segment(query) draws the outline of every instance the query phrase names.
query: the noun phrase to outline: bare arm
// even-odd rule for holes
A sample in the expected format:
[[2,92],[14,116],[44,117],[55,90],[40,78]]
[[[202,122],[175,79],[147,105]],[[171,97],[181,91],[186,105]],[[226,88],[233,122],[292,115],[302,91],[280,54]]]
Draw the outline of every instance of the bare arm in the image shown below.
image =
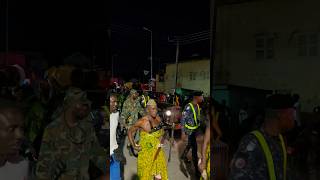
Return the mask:
[[217,140],[219,140],[222,135],[222,132],[219,126],[218,122],[219,116],[219,112],[217,112],[213,111],[213,117],[212,115],[213,119],[213,127],[216,132],[218,135],[216,139]]
[[143,128],[144,119],[143,118],[139,120],[128,130],[128,138],[130,143],[134,148],[135,149],[140,150],[140,148],[134,141],[133,135],[141,128]]

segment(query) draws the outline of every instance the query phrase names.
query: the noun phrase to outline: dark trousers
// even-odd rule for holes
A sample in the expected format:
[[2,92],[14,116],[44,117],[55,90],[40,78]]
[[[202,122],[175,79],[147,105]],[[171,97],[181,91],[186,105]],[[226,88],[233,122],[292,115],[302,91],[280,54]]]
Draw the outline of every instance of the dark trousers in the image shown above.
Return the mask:
[[192,148],[192,158],[195,169],[195,172],[200,174],[199,170],[198,169],[198,160],[197,149],[196,132],[192,132],[188,137],[188,143],[184,151],[182,156],[185,157],[186,157],[186,156],[191,148]]

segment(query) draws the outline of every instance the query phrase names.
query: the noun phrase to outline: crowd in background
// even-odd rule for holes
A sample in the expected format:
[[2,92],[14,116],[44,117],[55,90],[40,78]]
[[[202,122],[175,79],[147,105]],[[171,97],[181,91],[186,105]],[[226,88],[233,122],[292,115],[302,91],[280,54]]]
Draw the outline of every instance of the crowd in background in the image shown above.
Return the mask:
[[[147,91],[139,82],[113,83],[109,81],[110,78],[106,72],[100,73],[71,66],[53,67],[42,70],[16,66],[8,66],[0,68],[0,96],[2,103],[7,102],[3,100],[10,100],[22,107],[24,115],[24,133],[25,137],[22,144],[21,154],[36,166],[45,129],[53,120],[53,116],[58,112],[64,101],[67,90],[72,87],[76,87],[87,91],[88,97],[92,102],[90,114],[95,131],[101,146],[108,150],[109,141],[108,140],[109,102],[108,98],[110,94],[118,94],[118,108],[122,112],[124,102],[129,96],[132,89],[137,89],[140,96],[145,95],[157,100],[157,102],[168,103],[177,106],[177,104],[183,108],[193,98],[189,98],[180,97],[180,102],[175,101],[176,94],[170,94]],[[313,113],[305,113],[301,112],[301,105],[299,101],[299,95],[295,94],[291,96],[294,102],[295,114],[295,127],[286,133],[290,168],[289,171],[293,172],[294,176],[298,176],[308,171],[312,177],[316,175],[320,160],[318,154],[320,145],[319,138],[320,107],[315,107]],[[225,143],[229,146],[228,156],[232,157],[236,150],[242,137],[250,131],[260,128],[264,122],[265,116],[264,109],[255,109],[249,103],[244,103],[241,109],[236,110],[228,107],[226,101],[224,100],[220,102],[214,101],[215,110],[220,113],[218,121],[219,126],[222,132],[221,141]],[[140,106],[144,106],[142,101],[139,96]],[[203,105],[203,109],[206,109],[207,100]]]

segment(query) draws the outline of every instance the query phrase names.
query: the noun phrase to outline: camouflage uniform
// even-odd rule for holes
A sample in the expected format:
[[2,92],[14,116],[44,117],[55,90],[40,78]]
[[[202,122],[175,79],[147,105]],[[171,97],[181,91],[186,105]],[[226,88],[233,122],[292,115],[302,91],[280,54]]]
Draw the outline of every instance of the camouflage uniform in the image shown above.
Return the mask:
[[124,103],[120,118],[120,120],[121,124],[125,124],[129,126],[133,125],[139,118],[139,114],[142,116],[144,116],[144,110],[141,106],[139,99],[133,101],[130,96],[129,96],[127,100]]
[[40,102],[30,102],[31,106],[29,111],[27,112],[26,117],[27,129],[26,134],[27,138],[30,142],[34,142],[36,138],[41,131],[41,129],[43,130],[45,126],[45,118],[46,110]]
[[[235,154],[233,159],[231,163],[231,172],[229,178],[231,180],[269,180],[269,175],[265,155],[256,137],[252,134],[247,134],[242,140],[236,153]],[[262,133],[271,151],[274,164],[275,168],[276,180],[283,180],[284,176],[283,167],[283,152],[280,141],[279,137],[274,137],[267,135],[263,130],[259,131]]]
[[107,168],[106,170],[107,155],[106,153],[99,144],[91,121],[89,117],[80,121],[78,125],[72,128],[68,127],[62,118],[56,118],[45,130],[42,142],[39,159],[37,166],[36,173],[37,179],[57,179],[80,180],[89,180],[89,172],[88,174],[90,160],[106,174]]

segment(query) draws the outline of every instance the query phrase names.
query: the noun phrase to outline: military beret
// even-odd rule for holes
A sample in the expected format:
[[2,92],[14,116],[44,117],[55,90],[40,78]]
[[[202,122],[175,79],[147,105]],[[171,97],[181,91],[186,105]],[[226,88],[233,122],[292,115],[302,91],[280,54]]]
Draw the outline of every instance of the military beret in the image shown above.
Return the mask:
[[203,92],[201,91],[195,91],[193,94],[193,96],[202,96],[203,94]]
[[269,96],[266,101],[266,108],[269,109],[279,110],[282,109],[293,108],[294,103],[292,97],[289,95],[278,94],[274,94],[274,95]]

